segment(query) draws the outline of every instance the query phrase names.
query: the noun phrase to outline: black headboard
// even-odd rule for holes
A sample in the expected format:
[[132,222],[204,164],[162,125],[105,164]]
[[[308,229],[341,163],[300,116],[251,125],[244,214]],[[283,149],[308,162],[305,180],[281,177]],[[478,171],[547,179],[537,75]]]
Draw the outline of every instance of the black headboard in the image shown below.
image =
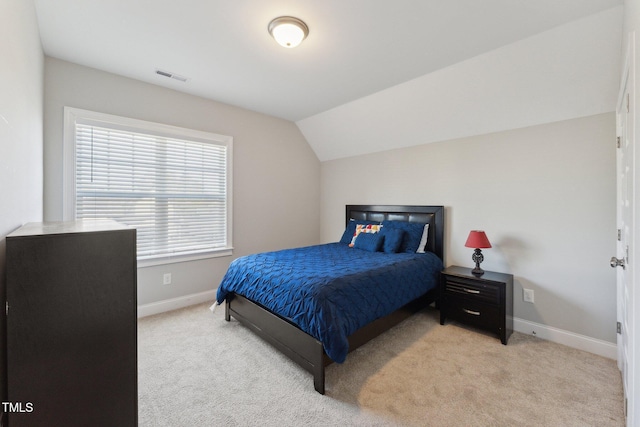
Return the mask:
[[359,220],[379,221],[388,220],[395,220],[425,223],[429,223],[429,237],[427,243],[426,250],[435,253],[440,259],[444,261],[444,206],[418,206],[396,205],[346,205],[346,224],[352,219]]

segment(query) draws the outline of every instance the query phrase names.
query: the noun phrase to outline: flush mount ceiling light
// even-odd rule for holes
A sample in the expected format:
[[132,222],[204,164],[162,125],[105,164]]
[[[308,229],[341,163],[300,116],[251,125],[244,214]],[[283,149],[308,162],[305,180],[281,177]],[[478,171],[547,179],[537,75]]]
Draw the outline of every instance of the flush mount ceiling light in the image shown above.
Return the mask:
[[309,30],[306,24],[301,20],[297,18],[288,16],[282,16],[272,20],[268,26],[268,30],[272,37],[282,46],[288,48],[293,48],[297,46],[307,37]]

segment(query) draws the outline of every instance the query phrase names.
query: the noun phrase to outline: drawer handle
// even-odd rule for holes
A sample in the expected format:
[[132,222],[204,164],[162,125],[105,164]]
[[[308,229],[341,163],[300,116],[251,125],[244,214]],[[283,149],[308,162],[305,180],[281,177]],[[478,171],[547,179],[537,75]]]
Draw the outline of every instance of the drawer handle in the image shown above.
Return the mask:
[[471,315],[480,316],[480,312],[476,311],[469,310],[467,309],[463,309],[464,312]]
[[478,290],[474,290],[466,288],[464,288],[464,291],[468,293],[474,294],[478,294],[481,292]]

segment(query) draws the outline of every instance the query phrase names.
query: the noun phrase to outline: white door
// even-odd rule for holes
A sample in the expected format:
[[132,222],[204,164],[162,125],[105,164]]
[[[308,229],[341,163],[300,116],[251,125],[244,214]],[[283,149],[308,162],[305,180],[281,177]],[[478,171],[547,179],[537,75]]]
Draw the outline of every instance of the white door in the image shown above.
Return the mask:
[[634,94],[633,79],[633,43],[631,43],[624,69],[619,100],[617,108],[617,222],[618,232],[617,255],[611,259],[611,267],[618,267],[617,276],[617,304],[618,336],[617,343],[618,347],[618,366],[621,371],[623,383],[628,426],[634,426],[639,420],[635,420],[633,403],[637,391],[634,386],[636,371],[636,337],[639,331],[635,330],[634,295],[638,290],[634,288],[634,280],[635,260],[634,253],[635,225],[633,215],[636,191],[634,169],[635,144],[633,106],[631,94]]

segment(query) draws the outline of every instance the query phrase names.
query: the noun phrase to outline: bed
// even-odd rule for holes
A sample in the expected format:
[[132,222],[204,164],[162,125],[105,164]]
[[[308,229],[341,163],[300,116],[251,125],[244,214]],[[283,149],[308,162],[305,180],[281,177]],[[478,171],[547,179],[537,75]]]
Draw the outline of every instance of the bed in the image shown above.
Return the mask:
[[233,317],[278,349],[313,375],[315,391],[325,393],[325,367],[334,362],[343,362],[347,354],[433,302],[437,301],[439,273],[443,269],[444,207],[438,206],[346,205],[346,231],[339,242],[251,255],[233,260],[218,289],[217,304],[225,303],[225,321]]

